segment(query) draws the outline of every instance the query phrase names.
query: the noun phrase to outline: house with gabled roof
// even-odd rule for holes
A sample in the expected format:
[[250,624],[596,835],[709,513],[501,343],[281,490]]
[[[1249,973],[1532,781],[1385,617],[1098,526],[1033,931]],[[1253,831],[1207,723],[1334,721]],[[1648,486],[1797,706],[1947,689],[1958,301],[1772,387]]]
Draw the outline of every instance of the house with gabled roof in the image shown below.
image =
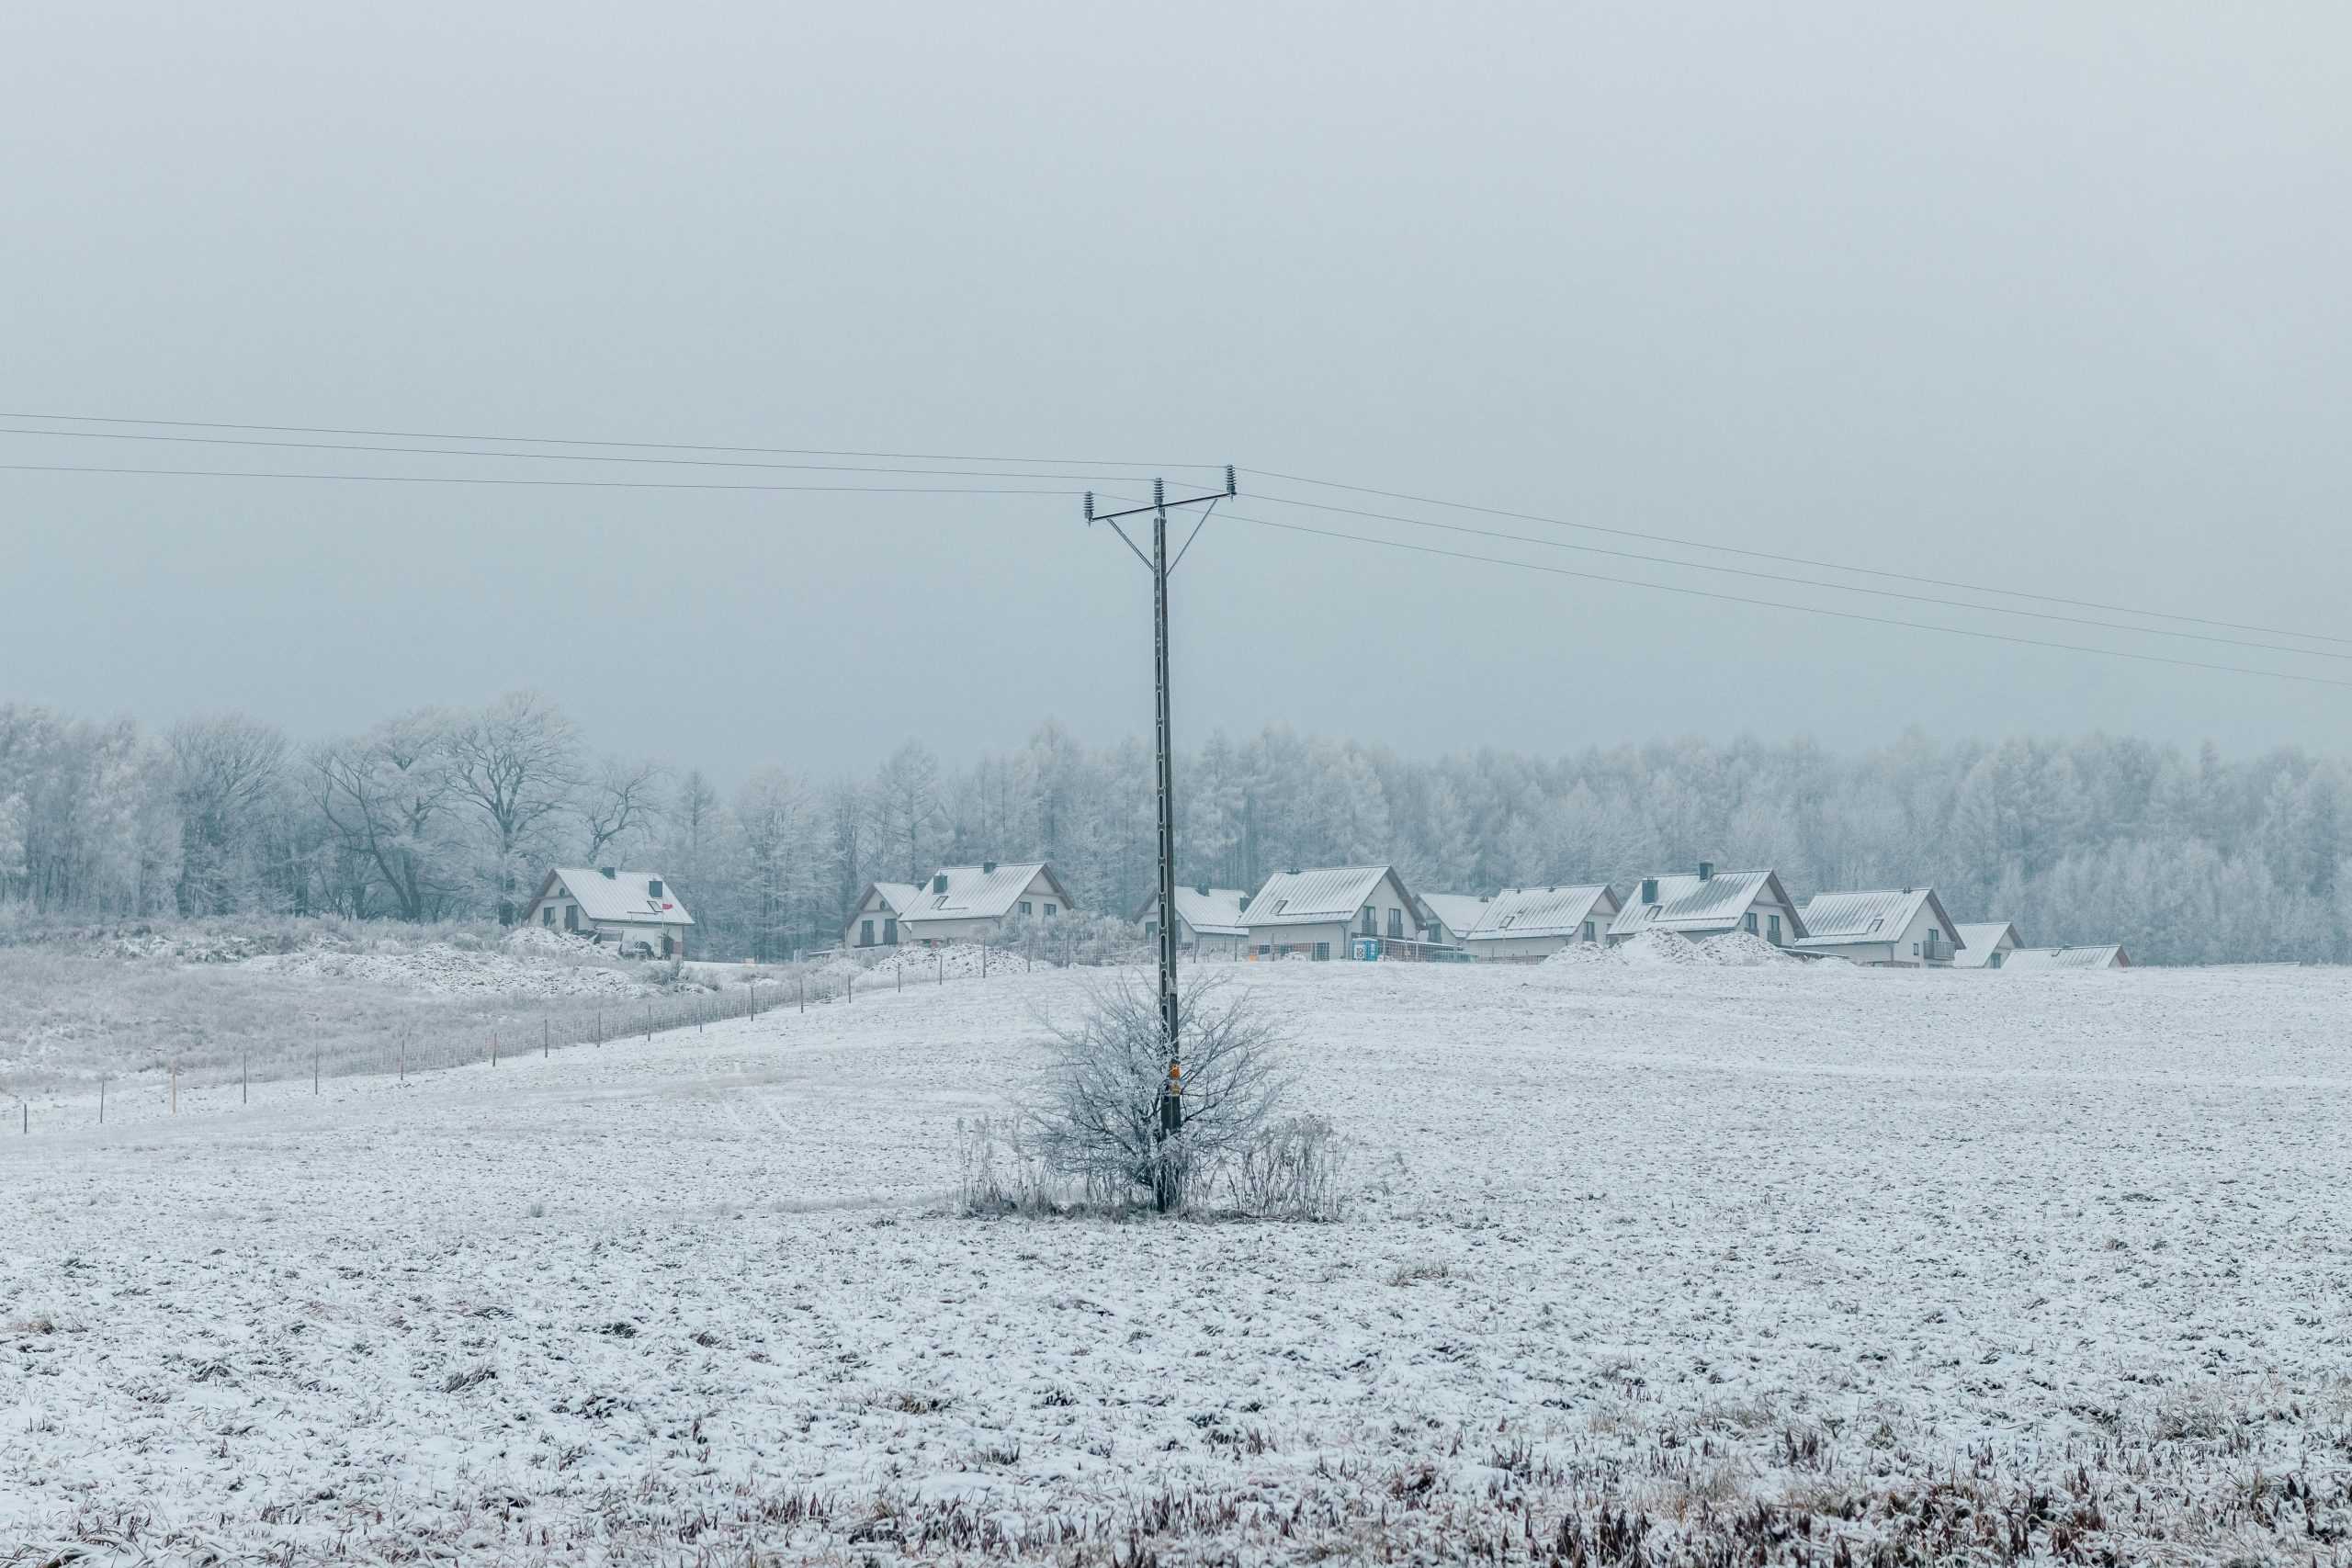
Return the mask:
[[[1051,920],[1072,908],[1072,900],[1046,863],[1002,863],[987,861],[978,866],[944,867],[914,886],[912,895],[894,915],[899,942],[929,945],[992,940],[1009,922],[1018,919]],[[863,928],[854,923],[844,941],[853,944]]]
[[630,956],[683,957],[686,954],[686,931],[695,923],[660,873],[606,868],[556,868],[548,873],[537,895],[522,914],[522,923],[582,935]]
[[1244,915],[1251,956],[1261,959],[1421,958],[1441,951],[1421,938],[1418,902],[1392,866],[1305,869],[1274,874],[1253,897]]
[[1575,943],[1600,943],[1622,909],[1613,890],[1606,884],[1504,889],[1484,903],[1484,917],[1463,939],[1464,949],[1474,961],[1542,958]]
[[2133,964],[2120,943],[2109,943],[2046,948],[2020,948],[2009,953],[2002,966],[2005,971],[2030,970],[2088,970],[2130,968]]
[[1815,956],[1839,957],[1862,965],[1907,967],[1949,966],[1964,945],[1964,938],[1930,886],[1902,889],[1819,893],[1807,902],[1801,913],[1806,933],[1793,944],[1798,952]]
[[1483,921],[1488,901],[1486,897],[1462,894],[1423,893],[1419,896],[1425,941],[1459,947],[1467,934]]
[[1640,880],[1609,928],[1608,941],[1614,945],[1649,930],[1670,931],[1694,940],[1744,931],[1780,946],[1792,946],[1808,933],[1799,910],[1772,869],[1717,872],[1712,863],[1701,862],[1694,875],[1650,875]]
[[1997,969],[2005,966],[2008,955],[2024,945],[2021,934],[2013,921],[1962,923],[1958,929],[1963,945],[1954,959],[1952,967]]
[[895,947],[900,941],[899,921],[905,911],[912,907],[921,891],[917,884],[880,881],[867,883],[844,930],[843,947]]
[[[1238,956],[1247,942],[1249,932],[1242,914],[1251,898],[1243,889],[1214,887],[1204,884],[1177,887],[1173,890],[1179,946],[1195,955]],[[1147,940],[1156,943],[1159,932],[1159,901],[1156,890],[1144,900],[1133,918],[1143,924]]]

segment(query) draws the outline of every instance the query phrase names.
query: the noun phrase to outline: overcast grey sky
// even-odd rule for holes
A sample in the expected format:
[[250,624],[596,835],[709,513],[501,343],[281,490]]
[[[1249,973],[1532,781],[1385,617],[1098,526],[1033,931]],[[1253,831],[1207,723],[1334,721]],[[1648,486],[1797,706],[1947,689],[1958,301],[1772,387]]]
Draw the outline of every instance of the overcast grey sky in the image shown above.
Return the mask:
[[[1240,464],[1249,516],[2022,636],[2352,677],[2352,665],[1673,570],[1295,509],[1277,493],[1622,549],[1639,542],[1300,488],[1266,469],[1934,577],[2350,637],[2352,310],[2352,13],[2341,7],[1447,6],[115,6],[19,0],[0,28],[0,400],[7,412],[930,453]],[[709,764],[861,768],[911,734],[958,761],[1055,716],[1094,739],[1148,728],[1148,579],[1070,499],[295,483],[0,471],[0,696],[152,719],[239,706],[311,736],[527,683],[551,692],[605,747]],[[1180,740],[1277,719],[1424,752],[1749,731],[1868,745],[1916,723],[1940,736],[2092,729],[2338,749],[2352,741],[2352,691],[2097,659],[1435,558],[1216,521],[1176,581]],[[548,477],[561,466],[6,435],[0,462]],[[602,478],[875,484],[888,477],[611,467]]]

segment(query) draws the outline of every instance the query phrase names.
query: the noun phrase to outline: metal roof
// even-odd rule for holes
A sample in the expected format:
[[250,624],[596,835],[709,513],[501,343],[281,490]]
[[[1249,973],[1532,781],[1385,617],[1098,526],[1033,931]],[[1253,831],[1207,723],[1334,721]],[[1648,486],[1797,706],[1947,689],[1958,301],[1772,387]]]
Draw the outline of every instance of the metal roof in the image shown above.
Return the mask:
[[1694,874],[1657,875],[1657,897],[1653,905],[1645,903],[1637,882],[1610,930],[1610,935],[1622,938],[1647,930],[1668,930],[1684,933],[1724,931],[1738,927],[1742,916],[1768,891],[1788,910],[1791,942],[1801,942],[1809,932],[1809,928],[1771,870],[1716,871],[1705,881]]
[[[901,909],[899,918],[902,927],[935,921],[1001,918],[1012,912],[1023,892],[1041,873],[1057,894],[1065,910],[1070,906],[1068,897],[1044,863],[941,868],[933,877],[915,886],[911,906]],[[944,893],[936,891],[940,877],[947,879]]]
[[2121,944],[2095,944],[2091,945],[2051,948],[2020,948],[2007,954],[2002,965],[2003,970],[2096,969],[2132,966]]
[[[591,921],[693,926],[693,919],[677,900],[666,879],[658,872],[616,869],[608,878],[600,868],[556,868],[531,908],[546,899],[553,885],[560,882]],[[663,890],[657,897],[650,890],[658,882]]]
[[1612,892],[1607,885],[1505,889],[1486,904],[1486,919],[1473,931],[1464,934],[1467,942],[1532,937],[1575,938],[1587,919],[1611,918],[1615,912]]
[[1955,967],[1986,967],[1995,953],[2000,950],[2005,934],[2010,948],[2023,947],[2022,938],[2012,921],[1960,924],[1957,929],[1964,944],[1955,960]]
[[[1246,936],[1247,922],[1240,907],[1246,894],[1242,889],[1180,886],[1173,890],[1178,918],[1199,936]],[[1139,920],[1155,920],[1158,899],[1156,892],[1146,898],[1134,917]]]
[[1821,893],[1810,900],[1802,911],[1808,934],[1794,944],[1804,949],[1897,942],[1925,905],[1930,908],[1944,930],[1953,937],[1956,948],[1965,944],[1964,934],[1950,919],[1931,887],[1911,889]]
[[1427,893],[1419,896],[1419,901],[1435,919],[1456,938],[1465,937],[1482,922],[1488,905],[1487,899],[1470,895]]
[[1272,874],[1254,897],[1243,918],[1249,927],[1350,922],[1385,876],[1394,878],[1408,909],[1418,902],[1389,866],[1315,869]]
[[883,898],[886,908],[894,913],[901,913],[910,908],[922,890],[913,883],[888,882],[877,881],[871,885],[868,897],[877,894]]

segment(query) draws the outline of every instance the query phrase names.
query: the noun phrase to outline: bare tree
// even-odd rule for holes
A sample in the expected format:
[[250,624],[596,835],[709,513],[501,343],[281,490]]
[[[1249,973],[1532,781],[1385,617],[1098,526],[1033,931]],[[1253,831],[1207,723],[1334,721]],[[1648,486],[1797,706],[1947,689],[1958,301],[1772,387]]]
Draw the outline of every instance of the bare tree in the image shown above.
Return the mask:
[[937,841],[942,817],[941,772],[937,758],[920,743],[910,740],[893,752],[875,777],[873,794],[876,832],[883,854],[896,858],[910,880],[923,878],[933,868],[927,852]]
[[1148,1193],[1165,1207],[1180,1207],[1195,1180],[1247,1150],[1277,1114],[1291,1085],[1276,1061],[1277,1034],[1241,992],[1221,979],[1195,978],[1185,986],[1179,1001],[1182,1052],[1182,1132],[1163,1134],[1160,1106],[1169,1064],[1157,990],[1135,970],[1119,970],[1114,978],[1089,987],[1089,1008],[1074,1025],[1049,1024],[1059,1047],[1042,1101],[1027,1117],[1040,1154],[1053,1174],[1080,1181],[1097,1201],[1127,1201]]
[[579,777],[578,740],[572,723],[538,693],[522,692],[504,695],[456,726],[449,739],[450,775],[456,797],[478,811],[484,836],[482,863],[478,874],[503,924],[514,921],[521,888],[543,873],[547,833],[571,803]]
[[582,787],[578,809],[585,837],[584,865],[597,865],[606,847],[649,827],[659,816],[669,771],[663,764],[648,760],[628,761],[615,757],[603,760]]
[[182,914],[217,914],[241,907],[257,874],[256,840],[265,805],[280,782],[287,742],[278,729],[235,713],[182,722],[167,737],[181,824],[181,866],[176,896]]
[[451,722],[442,710],[421,709],[384,723],[359,739],[315,747],[309,757],[319,810],[369,882],[383,886],[399,918],[419,922],[433,916],[456,889],[451,846],[443,829],[454,791],[447,761]]

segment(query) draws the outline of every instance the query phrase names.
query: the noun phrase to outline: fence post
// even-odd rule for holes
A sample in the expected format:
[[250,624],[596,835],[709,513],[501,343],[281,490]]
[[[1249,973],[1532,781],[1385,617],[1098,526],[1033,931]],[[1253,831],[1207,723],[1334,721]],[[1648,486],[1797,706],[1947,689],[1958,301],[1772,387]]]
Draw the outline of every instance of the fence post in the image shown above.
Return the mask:
[[594,1015],[594,1027],[593,1038],[594,1043],[597,1047],[601,1047],[601,1009],[597,1009]]
[[934,957],[937,970],[937,984],[944,987],[944,950]]
[[983,943],[980,950],[980,976],[983,979],[987,978],[989,952],[987,946]]
[[28,1136],[28,1102],[20,1099],[20,1135]]
[[99,1111],[98,1118],[100,1124],[104,1124],[105,1119],[106,1077],[102,1075],[99,1081]]
[[904,972],[903,965],[897,965],[894,970],[896,982],[895,990],[899,993],[903,993],[903,985]]
[[805,1014],[806,1008],[806,978],[804,975],[798,982],[798,1011]]
[[654,1002],[649,998],[648,1005],[646,1040],[650,1043],[653,1037],[654,1030]]
[[313,1062],[313,1093],[316,1098],[319,1093],[320,1064],[320,1053],[318,1048],[314,1046]]
[[543,1060],[551,1055],[551,1021],[543,1015]]
[[494,1031],[491,1037],[491,1065],[494,1067],[498,1062],[498,1037]]

